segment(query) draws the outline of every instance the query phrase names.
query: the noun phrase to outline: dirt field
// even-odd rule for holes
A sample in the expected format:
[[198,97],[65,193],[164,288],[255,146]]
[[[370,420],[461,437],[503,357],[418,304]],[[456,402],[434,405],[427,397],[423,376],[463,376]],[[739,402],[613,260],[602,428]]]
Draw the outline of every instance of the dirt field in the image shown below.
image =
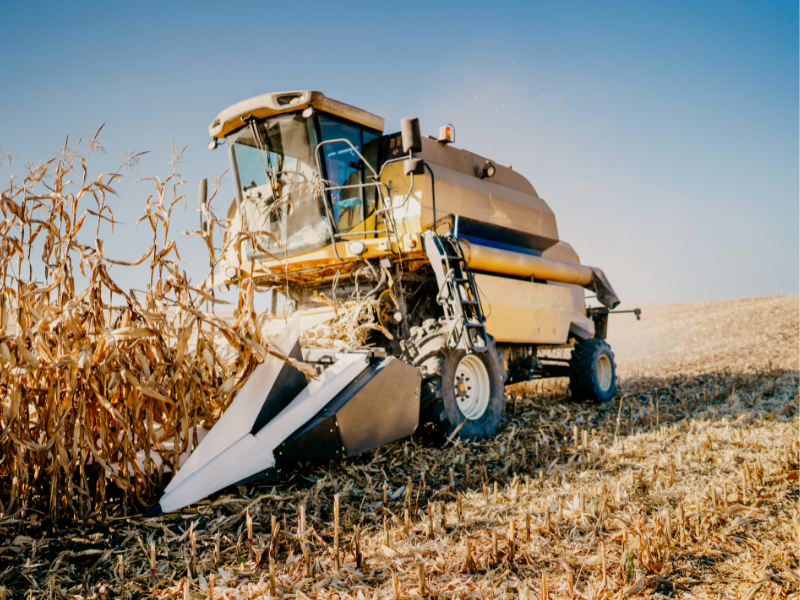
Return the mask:
[[[481,444],[452,443],[441,449],[422,448],[413,440],[394,444],[347,462],[288,468],[280,485],[232,488],[178,515],[150,519],[123,517],[120,506],[110,505],[105,519],[88,527],[54,531],[35,511],[0,521],[0,598],[110,598],[115,597],[256,598],[454,598],[511,599],[643,597],[660,598],[798,598],[800,590],[798,500],[798,346],[800,302],[796,296],[780,296],[680,305],[644,305],[640,323],[630,315],[612,317],[609,337],[620,371],[620,395],[610,405],[572,404],[563,382],[533,383],[511,389],[504,426],[496,439]],[[339,568],[335,565],[334,495],[339,494]]]
[[[623,378],[642,376],[695,375],[705,372],[729,371],[739,373],[755,373],[765,370],[796,370],[798,366],[798,317],[800,305],[796,296],[757,297],[691,304],[638,305],[643,311],[642,321],[636,322],[634,315],[611,317],[608,340],[614,350],[619,366],[619,375]],[[633,308],[623,305],[620,309]]]

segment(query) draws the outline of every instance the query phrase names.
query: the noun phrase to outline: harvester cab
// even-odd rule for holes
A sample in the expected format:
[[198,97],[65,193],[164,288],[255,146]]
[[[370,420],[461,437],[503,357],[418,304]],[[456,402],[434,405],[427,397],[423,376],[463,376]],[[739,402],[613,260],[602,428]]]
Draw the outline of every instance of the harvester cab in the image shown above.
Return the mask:
[[[559,237],[554,213],[522,174],[455,146],[453,125],[442,126],[438,137],[422,137],[418,119],[403,119],[399,133],[385,135],[383,118],[310,91],[266,94],[228,107],[210,124],[210,148],[227,145],[237,197],[229,209],[223,259],[207,286],[231,286],[249,279],[258,289],[271,290],[272,307],[261,333],[273,339],[271,356],[255,370],[236,398],[171,480],[159,509],[173,511],[228,485],[275,472],[281,461],[346,458],[414,433],[434,442],[455,436],[475,441],[495,434],[500,426],[507,383],[550,377],[569,377],[574,398],[607,402],[617,389],[614,356],[604,339],[608,316],[620,302],[601,269],[581,265],[577,253]],[[543,350],[571,348],[571,359],[547,357]],[[586,289],[594,293],[602,308],[586,308]],[[200,203],[205,203],[205,185],[201,182]]]

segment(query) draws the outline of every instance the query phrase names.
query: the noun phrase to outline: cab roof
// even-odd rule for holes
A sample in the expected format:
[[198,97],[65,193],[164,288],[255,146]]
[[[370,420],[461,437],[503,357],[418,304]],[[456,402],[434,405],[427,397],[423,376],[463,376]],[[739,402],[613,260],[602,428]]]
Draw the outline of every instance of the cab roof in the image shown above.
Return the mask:
[[343,118],[383,133],[385,123],[383,118],[344,103],[329,98],[317,91],[291,91],[289,92],[278,92],[261,95],[239,102],[225,109],[214,119],[209,127],[209,132],[212,138],[221,138],[244,125],[241,118],[250,115],[260,119],[283,113],[296,111],[311,106],[318,110]]

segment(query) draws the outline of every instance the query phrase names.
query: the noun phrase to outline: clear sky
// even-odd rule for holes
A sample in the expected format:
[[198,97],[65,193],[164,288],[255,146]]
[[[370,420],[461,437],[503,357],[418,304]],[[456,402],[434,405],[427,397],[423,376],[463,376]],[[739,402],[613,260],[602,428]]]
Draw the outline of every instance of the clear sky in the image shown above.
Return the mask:
[[[799,292],[798,2],[298,2],[0,2],[0,152],[16,154],[12,169],[22,175],[25,162],[51,158],[69,135],[72,142],[107,123],[101,135],[107,155],[90,157],[93,173],[117,169],[126,149],[151,151],[141,159],[138,176],[167,175],[171,143],[188,147],[178,171],[190,182],[185,188],[194,209],[198,178],[218,176],[228,165],[225,150],[207,151],[208,125],[220,110],[242,99],[273,91],[312,89],[386,117],[387,132],[398,130],[401,117],[419,117],[426,136],[448,121],[456,126],[457,144],[524,173],[556,213],[561,237],[574,245],[584,263],[602,267],[624,301],[688,301]],[[112,205],[125,227],[102,233],[108,257],[132,260],[148,246],[145,231],[133,229],[150,189],[127,174]],[[199,280],[205,272],[205,250],[199,242],[183,238],[180,251],[190,275]],[[177,216],[174,228],[196,229],[198,216],[193,210]],[[222,191],[225,207],[233,196],[230,180]],[[121,284],[142,286],[137,273]]]

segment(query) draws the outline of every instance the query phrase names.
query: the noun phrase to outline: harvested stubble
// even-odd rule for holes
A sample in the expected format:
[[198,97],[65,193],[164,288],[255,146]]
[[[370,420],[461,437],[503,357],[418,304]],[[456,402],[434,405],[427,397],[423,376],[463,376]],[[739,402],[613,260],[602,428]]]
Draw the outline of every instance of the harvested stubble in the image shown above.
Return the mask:
[[[55,530],[34,511],[4,517],[0,524],[0,590],[43,597],[185,597],[248,598],[263,597],[356,599],[440,597],[540,599],[543,590],[551,598],[592,598],[661,594],[699,598],[725,595],[738,598],[798,593],[797,476],[797,347],[791,345],[776,362],[784,370],[726,371],[723,363],[710,373],[685,372],[673,362],[648,363],[648,375],[624,380],[619,400],[605,407],[570,403],[563,382],[519,388],[499,436],[482,443],[453,442],[437,450],[407,439],[343,463],[302,465],[302,470],[289,470],[280,485],[243,487],[215,496],[179,514],[153,519],[123,517],[120,506],[107,506],[94,525]],[[769,340],[758,341],[749,350],[756,356],[773,350]],[[787,298],[791,327],[797,328],[797,298]],[[338,531],[334,531],[334,500],[339,504]],[[711,319],[703,343],[717,324]],[[303,505],[306,524],[297,522]],[[340,552],[332,554],[336,536]]]
[[[249,487],[205,501],[182,514],[155,519],[110,518],[93,528],[48,532],[31,523],[5,523],[3,556],[12,562],[1,575],[3,585],[20,592],[54,589],[67,597],[103,594],[178,598],[187,585],[196,599],[212,591],[216,598],[273,595],[290,598],[418,598],[421,586],[430,597],[521,598],[567,598],[570,585],[576,598],[664,594],[700,598],[727,593],[735,598],[797,592],[797,522],[796,512],[798,468],[796,371],[741,375],[721,373],[689,377],[670,372],[666,378],[625,381],[621,404],[600,407],[568,403],[563,387],[540,388],[520,402],[497,438],[481,444],[453,443],[442,449],[425,448],[408,439],[354,460],[290,472],[284,484],[270,488]],[[340,569],[334,567],[334,505],[339,497]],[[588,440],[575,448],[572,426],[576,421]],[[429,508],[444,503],[445,528],[439,508],[433,511],[433,535],[429,538]],[[355,527],[359,527],[361,567],[356,567]],[[305,532],[299,533],[298,507],[305,506]],[[155,548],[155,579],[150,575],[149,544]],[[510,561],[510,531],[516,531],[514,561]],[[252,519],[253,552],[249,549],[248,514]],[[663,411],[656,426],[653,397]],[[411,515],[408,533],[404,532],[404,511]],[[531,538],[526,535],[526,517],[531,516]],[[450,467],[455,469],[455,484],[450,485]],[[498,495],[486,492],[498,483]],[[497,559],[491,545],[497,538]]]

